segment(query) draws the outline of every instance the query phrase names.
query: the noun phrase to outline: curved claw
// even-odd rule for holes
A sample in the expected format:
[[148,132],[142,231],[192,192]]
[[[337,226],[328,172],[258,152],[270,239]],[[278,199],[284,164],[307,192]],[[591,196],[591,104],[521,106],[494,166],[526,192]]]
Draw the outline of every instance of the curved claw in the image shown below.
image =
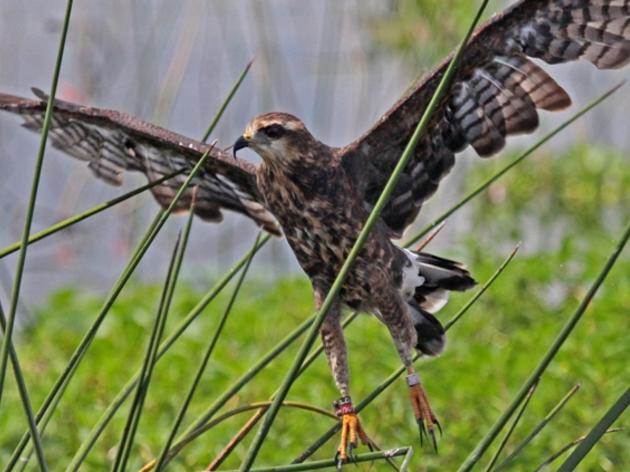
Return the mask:
[[420,442],[420,446],[423,447],[424,443],[424,438],[426,434],[426,430],[423,419],[417,419],[417,425],[418,423]]
[[351,441],[348,445],[347,452],[347,458],[348,462],[352,462],[352,463],[356,464],[356,457],[353,452],[356,447],[356,444],[352,442]]
[[441,435],[443,434],[441,425],[432,411],[426,394],[419,383],[410,386],[410,395],[419,430],[421,448],[423,446],[425,437],[429,439],[436,453],[438,452],[437,441],[435,430],[437,429]]
[[441,438],[443,435],[443,430],[440,422],[434,417],[433,420],[434,425],[436,426],[439,432]]
[[430,430],[429,433],[431,437],[433,447],[436,454],[438,453],[438,448],[436,439],[435,432],[434,430]]

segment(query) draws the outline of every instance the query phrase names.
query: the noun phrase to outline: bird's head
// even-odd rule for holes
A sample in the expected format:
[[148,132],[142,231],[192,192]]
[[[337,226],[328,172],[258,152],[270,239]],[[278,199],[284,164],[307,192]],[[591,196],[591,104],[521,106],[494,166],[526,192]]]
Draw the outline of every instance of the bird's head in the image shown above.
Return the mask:
[[251,120],[247,126],[242,136],[238,138],[233,147],[234,157],[238,150],[247,147],[252,149],[263,158],[266,163],[272,165],[280,165],[285,164],[296,157],[302,155],[302,151],[308,149],[314,139],[299,118],[287,113],[273,112],[258,116]]

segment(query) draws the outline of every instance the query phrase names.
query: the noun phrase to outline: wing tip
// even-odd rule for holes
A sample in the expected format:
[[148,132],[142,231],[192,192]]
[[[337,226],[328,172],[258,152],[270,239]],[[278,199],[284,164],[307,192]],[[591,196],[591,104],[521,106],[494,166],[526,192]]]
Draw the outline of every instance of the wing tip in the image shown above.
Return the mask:
[[14,108],[25,102],[29,100],[22,97],[17,96],[0,92],[0,109],[7,109]]
[[38,98],[45,103],[48,99],[48,95],[42,90],[37,87],[32,87],[30,88],[32,93]]

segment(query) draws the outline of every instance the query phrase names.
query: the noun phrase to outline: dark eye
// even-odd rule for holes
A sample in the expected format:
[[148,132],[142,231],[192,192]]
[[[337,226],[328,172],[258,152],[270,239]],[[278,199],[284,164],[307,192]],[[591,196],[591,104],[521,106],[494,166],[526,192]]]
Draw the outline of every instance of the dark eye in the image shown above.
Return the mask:
[[271,139],[276,139],[280,137],[284,134],[285,131],[283,127],[277,124],[273,124],[266,127],[262,129],[262,131],[265,135]]

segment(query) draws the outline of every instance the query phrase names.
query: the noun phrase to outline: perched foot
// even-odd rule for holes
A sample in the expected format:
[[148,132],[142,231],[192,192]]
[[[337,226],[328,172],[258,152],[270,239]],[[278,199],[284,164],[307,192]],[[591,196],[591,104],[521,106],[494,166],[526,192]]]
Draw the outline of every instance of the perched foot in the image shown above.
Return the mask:
[[442,429],[440,424],[430,406],[428,398],[420,383],[419,376],[412,372],[407,376],[407,380],[410,390],[410,395],[412,404],[419,429],[421,446],[423,444],[425,435],[430,437],[435,450],[437,453],[437,443],[435,433],[436,428],[442,435]]
[[358,444],[357,438],[372,451],[373,449],[373,443],[366,434],[361,425],[358,417],[353,407],[350,396],[345,396],[333,403],[336,414],[341,420],[341,440],[335,456],[337,463],[337,468],[340,469],[342,464],[353,458],[353,450],[357,448]]

